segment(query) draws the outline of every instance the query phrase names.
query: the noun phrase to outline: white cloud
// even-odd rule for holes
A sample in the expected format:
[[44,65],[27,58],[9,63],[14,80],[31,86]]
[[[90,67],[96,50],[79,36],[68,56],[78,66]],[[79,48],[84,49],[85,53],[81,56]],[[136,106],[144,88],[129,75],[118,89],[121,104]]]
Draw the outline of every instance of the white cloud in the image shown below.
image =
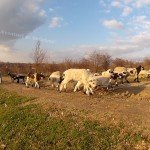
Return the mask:
[[123,23],[118,21],[114,19],[112,20],[104,20],[103,23],[104,26],[110,29],[123,29],[124,27]]
[[[12,61],[12,62],[16,61],[20,61],[20,62],[24,61],[29,60],[29,54],[27,54],[27,52],[18,51],[14,49],[14,45],[16,41],[17,40],[22,38],[22,36],[25,36],[32,32],[46,21],[46,13],[44,9],[42,9],[42,2],[44,2],[44,0],[12,0],[1,0],[0,4],[0,8],[1,12],[0,15],[0,60],[3,61]],[[27,60],[22,60],[22,58],[26,59]]]
[[112,11],[108,9],[104,11],[106,12],[104,13],[108,13],[107,14],[111,12]]
[[49,12],[53,12],[55,10],[53,8],[49,8]]
[[99,0],[100,6],[106,7],[106,2],[105,4],[104,0],[100,0],[100,2]]
[[[76,47],[71,50],[67,54],[71,56],[72,52],[73,53],[75,54],[72,56],[78,57],[78,55],[79,53],[80,57],[86,56],[92,51],[99,51],[103,53],[107,53],[111,55],[113,57],[122,57],[127,58],[136,59],[140,57],[146,57],[148,52],[150,48],[150,33],[143,33],[143,32],[136,35],[129,37],[128,36],[126,41],[126,39],[121,39],[117,40],[117,38],[114,43],[107,45],[109,44],[104,45],[100,44],[101,45],[81,45],[77,47]],[[141,54],[142,52],[142,56]],[[149,55],[150,57],[150,54]]]
[[136,45],[137,43],[140,47],[145,48],[150,48],[150,41],[149,43],[150,39],[150,33],[140,33],[140,34],[133,37],[132,39],[133,43],[134,41]]
[[0,50],[1,54],[2,52],[6,52],[4,53],[10,52],[10,47],[4,45],[0,45]]
[[142,16],[138,16],[134,17],[133,18],[131,25],[132,26],[136,27],[137,30],[147,32],[145,31],[150,32],[150,19],[146,18],[148,17],[143,15]]
[[138,23],[142,23],[144,20],[145,22],[146,16],[142,15],[143,16],[136,16],[135,21]]
[[135,5],[138,9],[139,8],[150,5],[150,0],[136,0]]
[[127,6],[127,7],[124,8],[122,14],[122,16],[127,16],[132,12],[132,8],[131,8]]
[[54,28],[61,27],[61,22],[62,24],[63,18],[61,17],[52,17],[50,23],[50,28]]
[[129,4],[135,0],[124,0],[125,5],[126,4]]
[[11,47],[4,45],[0,45],[0,55],[1,53],[0,57],[0,61],[7,62],[25,62],[23,63],[31,62],[31,58],[29,56],[29,52],[23,51],[18,51],[13,49],[13,51]]
[[[46,12],[40,7],[41,3],[41,0],[22,0],[24,1],[16,0],[1,0],[0,5],[0,9],[2,13],[0,15],[0,30],[1,30],[14,33],[22,34],[26,35],[34,30],[38,27],[43,24],[46,18]],[[13,36],[12,38],[14,38]]]
[[46,15],[46,11],[45,10],[41,10],[39,13],[40,18],[41,17],[45,17]]
[[115,0],[111,2],[111,6],[120,8],[121,7],[125,5],[127,6],[132,5],[133,7],[140,8],[147,6],[149,6],[150,4],[150,0],[125,0],[123,1],[119,0]]
[[119,7],[117,8],[121,7],[121,2],[119,1],[113,1],[112,3],[111,1],[111,6],[115,7]]
[[125,0],[123,1],[119,0],[115,0],[111,2],[111,6],[120,8],[121,7],[125,5],[127,6],[132,5],[133,7],[140,8],[147,6],[149,6],[150,4],[150,0]]

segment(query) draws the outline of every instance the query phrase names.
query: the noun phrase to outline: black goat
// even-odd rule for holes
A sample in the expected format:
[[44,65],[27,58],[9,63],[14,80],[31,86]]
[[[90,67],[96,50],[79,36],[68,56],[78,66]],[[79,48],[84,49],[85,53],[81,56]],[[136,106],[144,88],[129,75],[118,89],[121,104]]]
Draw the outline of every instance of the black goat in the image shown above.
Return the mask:
[[139,77],[138,76],[141,70],[144,70],[144,67],[140,65],[137,67],[136,66],[137,75],[135,79],[133,80],[139,82]]
[[9,72],[8,74],[10,77],[12,82],[14,82],[16,79],[18,84],[19,83],[21,79],[22,80],[24,84],[25,79],[25,75],[20,74],[12,73]]

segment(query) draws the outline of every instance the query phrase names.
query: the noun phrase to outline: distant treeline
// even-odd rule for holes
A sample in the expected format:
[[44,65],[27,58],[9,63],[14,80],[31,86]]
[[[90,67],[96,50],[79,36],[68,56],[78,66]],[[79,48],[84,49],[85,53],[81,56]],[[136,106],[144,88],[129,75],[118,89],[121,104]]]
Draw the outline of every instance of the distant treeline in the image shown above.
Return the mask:
[[106,70],[110,68],[114,68],[117,66],[122,66],[130,68],[131,67],[135,67],[139,65],[139,64],[143,65],[145,69],[149,70],[150,68],[150,59],[148,58],[143,59],[143,61],[138,62],[136,61],[128,60],[120,58],[111,59],[113,58],[110,55],[106,54],[102,54],[97,52],[93,52],[87,59],[83,58],[77,61],[74,61],[70,59],[66,59],[62,62],[58,63],[55,62],[51,63],[8,63],[0,62],[0,71],[4,72],[3,73],[3,74],[7,74],[9,72],[22,73],[26,74],[29,72],[42,72],[48,74],[55,71],[62,71],[66,70],[70,68],[83,68],[90,69],[94,72],[100,72]]

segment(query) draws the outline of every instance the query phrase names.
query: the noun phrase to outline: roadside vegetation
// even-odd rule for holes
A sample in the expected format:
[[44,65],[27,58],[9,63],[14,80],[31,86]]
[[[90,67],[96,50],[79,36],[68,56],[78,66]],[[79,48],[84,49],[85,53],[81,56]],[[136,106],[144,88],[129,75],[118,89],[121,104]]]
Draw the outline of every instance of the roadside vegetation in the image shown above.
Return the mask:
[[[47,149],[59,149],[64,150],[68,149],[81,150],[90,150],[94,149],[109,150],[114,150],[121,149],[119,150],[136,149],[149,149],[150,138],[147,136],[142,134],[142,131],[137,131],[128,128],[122,123],[115,125],[106,124],[91,120],[87,120],[78,116],[68,113],[63,114],[61,110],[51,107],[47,110],[43,110],[40,106],[36,104],[32,104],[32,100],[35,98],[25,97],[21,97],[14,93],[11,93],[5,90],[0,87],[0,149],[6,149],[19,150],[17,149],[29,150],[40,149],[38,150]],[[57,113],[59,115],[52,115]]]

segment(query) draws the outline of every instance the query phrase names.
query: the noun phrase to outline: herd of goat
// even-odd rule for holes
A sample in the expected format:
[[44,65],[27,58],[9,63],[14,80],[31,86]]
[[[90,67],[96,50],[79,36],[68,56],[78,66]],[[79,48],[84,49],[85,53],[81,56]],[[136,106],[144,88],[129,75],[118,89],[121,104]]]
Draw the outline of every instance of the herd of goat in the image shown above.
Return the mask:
[[[109,90],[110,89],[114,89],[114,87],[124,83],[129,83],[128,79],[131,75],[134,79],[134,81],[139,82],[139,77],[146,77],[144,78],[150,77],[150,70],[143,70],[145,69],[141,65],[136,68],[117,67],[114,69],[108,69],[108,70],[101,73],[102,74],[96,73],[92,73],[90,69],[69,69],[65,71],[62,73],[59,71],[53,72],[48,78],[49,83],[50,81],[51,86],[55,88],[59,91],[66,90],[67,86],[68,83],[72,81],[77,83],[76,84],[74,88],[74,92],[78,91],[76,90],[81,90],[81,87],[83,87],[83,90],[87,95],[94,94],[94,90],[98,87],[105,87]],[[33,86],[39,88],[40,88],[40,83],[39,81],[45,78],[44,74],[40,73],[30,73],[26,76],[22,74],[10,73],[9,71],[8,75],[12,78],[11,79],[12,82],[17,81],[17,83],[23,82],[26,86],[26,87]],[[0,83],[2,83],[2,75],[0,72]]]

